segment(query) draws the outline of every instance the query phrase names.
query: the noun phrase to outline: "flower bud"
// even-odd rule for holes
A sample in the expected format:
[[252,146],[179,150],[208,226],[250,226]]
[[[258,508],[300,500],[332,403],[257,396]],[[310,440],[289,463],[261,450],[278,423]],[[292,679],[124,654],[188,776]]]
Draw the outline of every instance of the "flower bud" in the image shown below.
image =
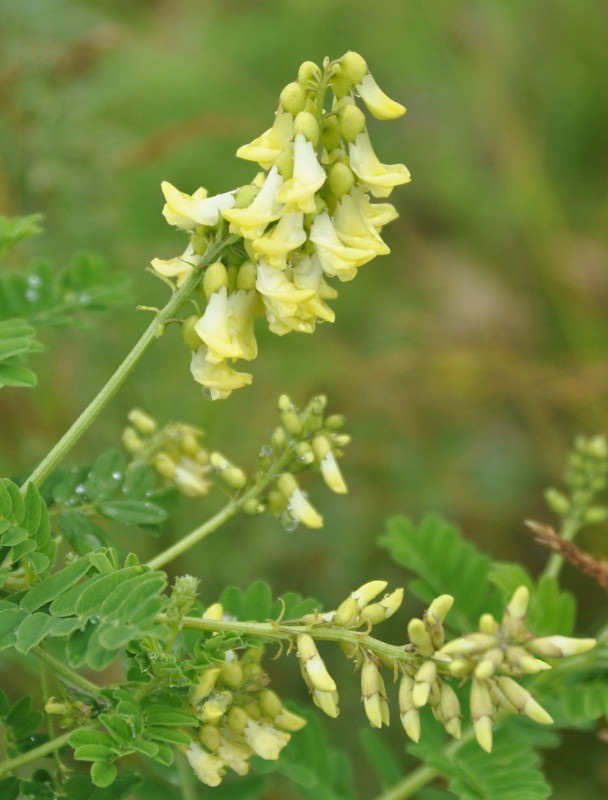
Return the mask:
[[479,633],[467,634],[451,641],[444,645],[439,652],[441,655],[454,656],[465,656],[483,652],[496,646],[498,642],[495,636]]
[[145,412],[138,408],[130,410],[127,417],[136,430],[146,436],[152,435],[157,430],[158,424],[155,419]]
[[608,507],[596,506],[591,506],[584,511],[583,519],[586,524],[600,524],[608,519]]
[[385,687],[379,668],[372,660],[366,660],[362,666],[361,677],[361,689],[365,712],[372,727],[381,728],[383,723],[389,725],[389,713]]
[[329,187],[333,195],[338,199],[350,191],[354,184],[355,180],[354,174],[347,165],[340,162],[335,162],[330,166],[328,178]]
[[331,448],[331,443],[326,436],[321,435],[314,438],[312,444],[312,448],[317,458],[321,472],[325,482],[332,491],[342,494],[347,492],[347,486],[340,470],[334,453]]
[[127,452],[134,454],[140,452],[145,446],[144,440],[139,437],[134,428],[128,427],[124,429],[122,436],[122,442]]
[[312,637],[308,634],[300,634],[297,638],[297,653],[303,675],[311,687],[322,692],[335,692],[337,689],[336,684],[329,674],[319,653]]
[[447,732],[456,739],[460,739],[461,735],[461,722],[462,716],[458,696],[452,687],[444,681],[439,681],[440,693],[439,710],[443,720],[443,724]]
[[250,717],[241,707],[232,705],[229,709],[226,715],[228,727],[237,734],[242,734],[249,721]]
[[306,87],[310,85],[318,85],[322,78],[321,70],[317,64],[311,61],[305,61],[300,66],[298,72],[298,82]]
[[314,462],[315,458],[315,455],[309,443],[305,441],[301,441],[296,445],[295,451],[297,459],[300,463],[308,465]]
[[329,81],[329,84],[336,98],[342,98],[350,92],[352,84],[344,74],[340,65],[337,63],[333,65],[331,77]]
[[231,689],[237,689],[242,685],[243,679],[243,668],[237,659],[223,661],[220,667],[223,683]]
[[176,473],[177,465],[173,459],[164,452],[159,452],[153,458],[152,463],[157,472],[164,477],[171,479],[173,479]]
[[445,632],[443,627],[443,623],[454,602],[454,598],[451,595],[445,594],[439,596],[433,600],[424,615],[424,621],[434,647],[438,649],[442,647],[445,641]]
[[221,476],[225,483],[230,487],[234,489],[241,489],[247,484],[247,477],[243,470],[235,466],[231,466],[222,471]]
[[419,653],[424,656],[431,656],[434,652],[434,647],[430,636],[423,621],[417,618],[412,618],[408,624],[407,630],[410,641],[416,648]]
[[182,320],[180,327],[180,331],[184,342],[190,350],[195,351],[201,346],[202,341],[195,329],[195,326],[199,319],[198,315],[194,314]]
[[271,490],[268,495],[267,499],[268,509],[270,513],[276,516],[282,513],[287,507],[288,500],[282,492],[278,490]]
[[377,624],[389,618],[398,610],[402,603],[404,591],[403,588],[398,588],[377,602],[366,606],[361,612],[361,617],[366,620],[372,625]]
[[304,426],[303,422],[295,406],[287,395],[284,394],[279,397],[279,409],[281,421],[287,431],[294,436],[299,436],[303,433]]
[[296,115],[294,122],[294,137],[298,134],[303,134],[307,140],[311,142],[315,147],[318,143],[319,137],[319,126],[315,117],[309,111],[302,111]]
[[504,659],[504,651],[500,648],[493,648],[485,653],[474,669],[475,678],[479,680],[487,680],[492,677],[501,665]]
[[274,717],[273,724],[280,729],[289,732],[294,732],[303,728],[306,724],[306,720],[302,717],[294,713],[283,707],[279,714]]
[[474,662],[468,659],[462,658],[455,658],[448,665],[451,674],[455,677],[469,677],[473,671],[475,666]]
[[260,190],[260,187],[253,183],[242,186],[238,189],[235,195],[235,202],[233,208],[238,209],[248,208],[256,197]]
[[418,670],[416,674],[412,696],[414,704],[419,708],[424,706],[428,701],[432,685],[436,682],[437,672],[436,664],[432,661],[426,661]]
[[517,708],[518,712],[526,715],[535,721],[544,724],[551,724],[553,721],[552,717],[542,708],[528,691],[521,686],[514,680],[505,676],[499,676],[495,679],[498,687],[512,704]]
[[529,589],[525,586],[520,586],[515,591],[504,612],[502,623],[509,635],[514,636],[518,636],[523,630],[523,621],[527,615],[530,596]]
[[506,656],[506,661],[518,672],[526,674],[536,674],[545,670],[551,669],[550,665],[531,656],[524,648],[512,646],[507,649]]
[[210,297],[213,293],[218,291],[223,287],[228,286],[228,275],[226,267],[223,263],[218,261],[208,266],[205,271],[203,279],[203,286],[207,297]]
[[260,514],[264,512],[265,508],[263,504],[259,502],[256,498],[252,498],[245,502],[242,507],[243,512],[247,514],[252,516]]
[[359,605],[352,594],[341,603],[338,607],[332,621],[335,626],[346,627],[352,624],[357,624],[359,621]]
[[492,748],[492,728],[494,716],[492,699],[488,685],[484,682],[473,680],[472,682],[470,700],[470,711],[476,737],[479,744],[487,753],[491,752]]
[[256,265],[250,260],[246,260],[239,267],[237,276],[236,287],[239,290],[247,290],[247,291],[255,289],[256,281]]
[[312,432],[321,429],[323,422],[323,412],[327,403],[327,397],[324,395],[316,395],[311,399],[304,412],[303,417],[307,431]]
[[282,702],[276,693],[269,689],[265,689],[260,692],[258,701],[261,709],[267,716],[274,720],[274,719],[283,709]]
[[307,97],[307,91],[299,82],[293,82],[286,85],[280,93],[280,101],[284,110],[295,116],[305,108]]
[[337,118],[334,116],[326,118],[323,122],[323,126],[320,133],[321,142],[329,154],[330,153],[338,148],[339,148],[342,140],[342,134],[341,134]]
[[571,504],[568,498],[563,493],[552,487],[550,487],[545,490],[544,495],[545,500],[550,508],[557,514],[564,515],[568,513],[571,508]]
[[593,648],[597,644],[596,640],[591,638],[583,639],[572,638],[558,635],[543,637],[532,640],[526,645],[526,649],[536,655],[544,657],[563,657],[582,654]]
[[198,732],[198,738],[200,742],[208,751],[215,752],[220,746],[222,741],[220,732],[216,725],[206,724],[201,726]]
[[358,84],[361,80],[368,72],[367,64],[364,58],[359,54],[353,51],[347,51],[339,60],[339,64],[342,70],[343,77],[351,84]]
[[277,157],[274,162],[274,164],[283,178],[288,179],[292,177],[294,172],[294,148],[290,145],[283,150]]
[[353,142],[357,136],[365,130],[366,126],[365,114],[353,103],[344,103],[340,108],[338,115],[338,122],[340,131],[342,135],[347,142]]
[[332,414],[327,417],[325,421],[325,428],[331,431],[340,429],[345,425],[347,420],[345,416],[341,414]]
[[409,675],[404,674],[401,679],[399,689],[399,709],[401,722],[406,733],[413,741],[418,742],[420,737],[420,719],[418,709],[414,703],[412,696],[414,681]]
[[488,613],[485,613],[481,615],[479,622],[479,631],[484,634],[489,635],[494,635],[498,631],[499,627],[498,621],[494,618],[492,614]]

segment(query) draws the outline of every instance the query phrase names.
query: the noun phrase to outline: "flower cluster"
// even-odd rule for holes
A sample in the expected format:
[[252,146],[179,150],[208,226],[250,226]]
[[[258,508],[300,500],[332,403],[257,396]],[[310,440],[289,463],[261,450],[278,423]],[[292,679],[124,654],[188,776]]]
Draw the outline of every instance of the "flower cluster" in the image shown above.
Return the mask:
[[127,417],[131,425],[123,430],[122,440],[126,450],[132,455],[135,460],[151,464],[157,472],[175,486],[184,495],[195,497],[206,495],[209,491],[211,484],[206,477],[211,468],[209,454],[199,443],[204,431],[184,423],[170,423],[159,430],[157,420],[140,409],[133,409]]
[[[400,676],[398,699],[400,720],[407,735],[416,742],[420,739],[420,710],[428,704],[434,716],[451,736],[460,739],[462,714],[459,698],[451,682],[471,679],[470,714],[478,744],[488,752],[492,750],[492,730],[497,711],[525,714],[538,723],[552,723],[551,717],[514,677],[534,674],[552,667],[538,657],[555,658],[585,653],[595,645],[595,640],[553,636],[536,638],[524,628],[530,591],[522,586],[516,590],[499,623],[491,614],[482,614],[478,631],[446,642],[445,619],[454,602],[451,595],[441,595],[432,602],[422,618],[412,618],[407,626],[409,642],[397,656],[367,645],[364,636],[354,645],[342,644],[343,649],[361,668],[361,693],[366,715],[371,725],[377,728],[390,723],[389,704],[381,666],[386,665],[396,677]],[[307,625],[349,628],[370,627],[390,617],[400,607],[404,590],[397,589],[378,600],[374,599],[386,588],[386,581],[370,581],[349,595],[335,611],[307,615],[300,620]],[[337,687],[316,647],[313,633],[300,633],[297,637],[297,654],[304,679],[311,692],[314,703],[329,716],[336,717],[339,713]]]
[[[405,112],[405,108],[382,93],[361,55],[350,51],[336,61],[324,60],[323,69],[311,61],[300,66],[297,80],[284,87],[272,127],[236,152],[238,157],[258,163],[261,169],[250,184],[210,198],[202,187],[189,196],[165,181],[162,186],[166,201],[163,213],[168,222],[190,234],[190,242],[183,255],[169,260],[153,259],[152,266],[160,275],[177,280],[178,286],[203,263],[205,248],[222,234],[226,222],[237,243],[222,260],[207,266],[203,285],[206,304],[202,316],[196,315],[185,323],[184,338],[193,351],[191,366],[192,375],[211,399],[227,397],[233,390],[251,383],[251,374],[236,371],[231,364],[236,359],[249,361],[257,357],[254,317],[265,314],[271,331],[279,335],[294,331],[311,333],[318,321],[334,321],[334,313],[327,302],[338,294],[327,280],[352,281],[360,266],[389,251],[380,234],[383,226],[398,216],[392,204],[370,202],[370,197],[386,198],[395,186],[410,181],[409,171],[401,164],[382,164],[372,148],[363,111],[355,104],[358,97],[378,119],[394,119]],[[328,88],[334,95],[329,108],[325,108]]]
[[[239,657],[235,651],[227,651],[225,660],[207,667],[200,673],[199,680],[190,690],[189,702],[200,721],[196,738],[184,752],[199,780],[210,786],[218,786],[228,768],[240,775],[246,774],[250,767],[249,760],[254,754],[266,760],[277,760],[282,749],[289,742],[291,732],[298,730],[306,724],[303,718],[285,708],[276,693],[267,688],[268,677],[260,665],[262,648],[249,648]],[[224,611],[219,603],[208,608],[204,615],[206,619],[221,618]]]

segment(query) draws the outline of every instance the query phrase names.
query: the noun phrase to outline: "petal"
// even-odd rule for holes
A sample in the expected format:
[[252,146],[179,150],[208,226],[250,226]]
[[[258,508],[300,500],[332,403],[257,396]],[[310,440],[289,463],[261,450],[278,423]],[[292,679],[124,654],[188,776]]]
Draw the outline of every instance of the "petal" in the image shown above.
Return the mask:
[[370,112],[378,119],[394,119],[403,115],[406,110],[404,106],[388,97],[380,88],[371,74],[369,73],[363,77],[360,83],[355,86],[356,90]]

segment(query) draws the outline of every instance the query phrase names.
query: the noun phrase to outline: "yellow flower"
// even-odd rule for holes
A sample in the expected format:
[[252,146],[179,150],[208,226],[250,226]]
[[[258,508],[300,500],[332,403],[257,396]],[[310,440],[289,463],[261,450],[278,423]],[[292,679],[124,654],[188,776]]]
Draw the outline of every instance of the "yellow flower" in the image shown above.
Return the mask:
[[224,763],[222,759],[205,751],[198,743],[192,742],[185,752],[186,757],[192,768],[199,779],[208,786],[218,786],[225,772],[224,767]]
[[404,114],[406,110],[404,106],[388,97],[380,88],[371,74],[367,73],[358,84],[354,85],[356,90],[368,109],[376,118],[385,120],[398,118]]
[[259,238],[253,240],[252,244],[257,253],[265,256],[267,263],[276,268],[285,269],[287,253],[301,246],[306,240],[307,236],[303,226],[303,212],[299,211],[284,214],[270,232]]
[[168,223],[182,229],[189,231],[200,225],[213,226],[217,224],[222,212],[234,205],[235,200],[232,191],[207,198],[207,191],[202,187],[196,190],[192,196],[180,191],[169,182],[163,181],[161,186],[166,202],[162,212]]
[[363,249],[350,247],[342,243],[337,234],[332,222],[326,211],[316,216],[310,230],[310,241],[314,243],[318,257],[324,272],[330,276],[336,276],[343,281],[351,280],[355,277],[358,267],[374,258],[376,254],[374,250],[367,248]]
[[289,145],[293,136],[293,116],[279,108],[276,114],[273,126],[251,142],[240,147],[237,151],[237,157],[247,160],[258,162],[263,169],[269,169],[274,161]]
[[315,211],[314,195],[321,188],[326,178],[326,173],[318,161],[313,144],[302,133],[298,133],[295,138],[294,151],[294,164],[293,177],[286,180],[276,193],[278,201],[305,213],[311,213]]
[[250,374],[237,372],[229,366],[226,362],[212,363],[207,360],[208,348],[203,344],[197,351],[192,354],[191,371],[194,379],[204,387],[205,394],[212,400],[227,398],[233,390],[240,388],[251,383],[252,378]]
[[257,755],[266,760],[277,760],[282,749],[289,741],[291,737],[288,733],[279,730],[272,725],[262,722],[257,722],[250,718],[244,731],[244,736],[248,744],[255,753]]
[[218,364],[228,358],[243,358],[251,361],[257,354],[257,346],[253,330],[255,300],[255,292],[241,290],[228,294],[225,286],[210,295],[203,317],[196,324],[194,328],[200,339],[208,346],[207,361]]
[[366,207],[364,202],[365,196],[361,190],[354,189],[348,194],[344,194],[337,206],[333,215],[334,228],[340,240],[349,247],[372,250],[378,255],[388,254],[390,250],[380,236],[372,222],[365,215]]
[[374,152],[367,132],[359,133],[354,142],[349,145],[350,165],[353,171],[375,197],[385,197],[389,195],[395,185],[404,184],[411,180],[410,173],[403,164],[386,165],[381,163]]
[[182,255],[168,260],[164,260],[156,258],[152,260],[151,265],[158,273],[166,277],[173,277],[177,278],[177,287],[180,287],[190,275],[193,269],[199,266],[203,257],[195,254],[191,242]]
[[283,179],[275,165],[268,173],[259,192],[247,208],[231,208],[223,212],[223,216],[231,223],[230,230],[248,239],[258,239],[270,223],[280,218],[283,212],[283,207],[277,200],[277,191],[283,182]]

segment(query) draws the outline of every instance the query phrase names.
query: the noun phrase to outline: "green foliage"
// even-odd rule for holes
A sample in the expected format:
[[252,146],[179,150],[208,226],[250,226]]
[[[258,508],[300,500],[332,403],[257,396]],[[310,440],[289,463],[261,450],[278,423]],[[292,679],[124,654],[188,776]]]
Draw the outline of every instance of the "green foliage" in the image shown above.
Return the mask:
[[21,698],[11,706],[6,694],[0,688],[0,721],[2,722],[7,743],[7,753],[12,757],[19,753],[29,751],[39,744],[47,737],[36,734],[42,720],[42,714],[36,710],[32,710],[32,698],[28,695]]
[[21,364],[21,358],[31,353],[39,352],[43,349],[41,344],[35,339],[35,329],[19,319],[10,319],[0,322],[0,386],[15,386],[30,387],[35,385],[37,380],[35,374]]
[[5,580],[16,570],[28,573],[34,578],[42,578],[47,574],[53,563],[55,555],[55,546],[52,540],[46,504],[33,484],[29,484],[23,497],[17,485],[8,479],[0,479],[0,557],[2,564],[0,571],[0,582]]
[[269,585],[263,581],[255,581],[244,593],[236,586],[226,587],[222,593],[220,601],[226,612],[241,620],[253,620],[262,622],[280,617],[287,620],[300,617],[321,608],[320,604],[312,598],[305,599],[295,592],[288,592],[272,602],[272,593]]
[[0,258],[22,240],[38,235],[43,232],[40,224],[43,215],[37,214],[24,217],[18,217],[10,218],[0,215]]
[[492,754],[484,753],[475,743],[469,741],[446,752],[440,740],[427,740],[410,746],[408,750],[442,775],[448,782],[450,796],[463,800],[541,800],[550,796],[551,789],[544,779],[540,764],[540,759],[519,727],[506,725],[497,730]]

